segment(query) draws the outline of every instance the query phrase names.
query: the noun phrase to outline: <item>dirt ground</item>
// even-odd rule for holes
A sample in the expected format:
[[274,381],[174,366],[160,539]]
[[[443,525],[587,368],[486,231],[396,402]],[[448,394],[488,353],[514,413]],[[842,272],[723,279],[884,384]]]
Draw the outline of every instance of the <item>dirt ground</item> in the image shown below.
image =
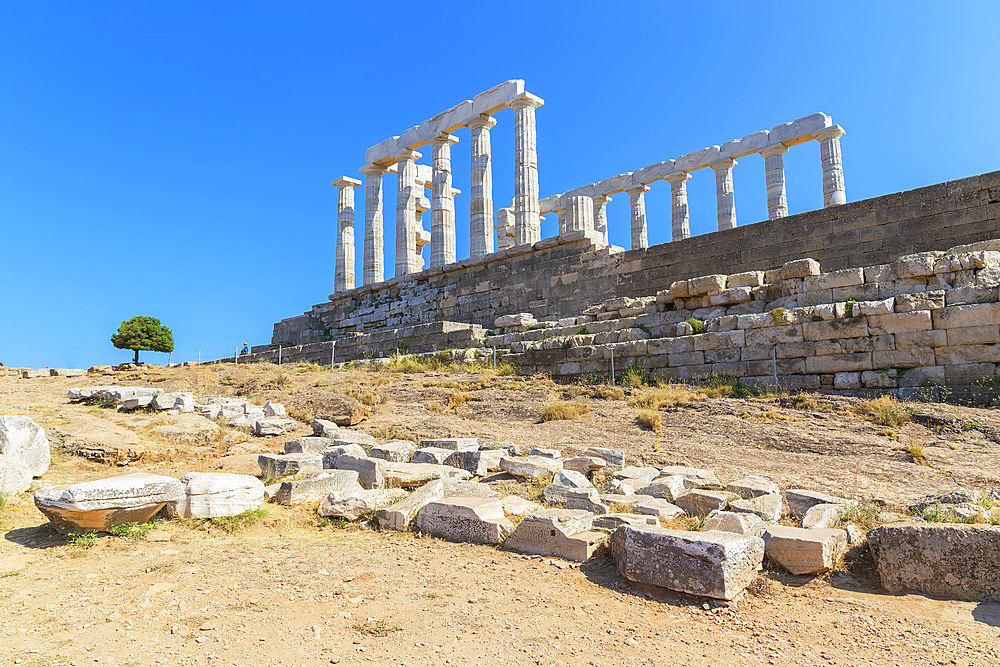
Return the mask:
[[[578,567],[557,560],[528,558],[492,548],[321,522],[311,508],[270,506],[267,518],[240,534],[178,521],[164,521],[142,541],[103,535],[91,546],[73,543],[51,529],[26,494],[0,509],[0,665],[112,664],[309,665],[329,664],[860,665],[1000,665],[1000,604],[945,601],[914,595],[886,595],[863,573],[839,571],[814,580],[767,569],[745,597],[731,607],[630,584],[602,557]],[[898,506],[921,495],[963,487],[985,492],[1000,486],[1000,412],[938,404],[914,404],[913,420],[890,429],[860,416],[859,399],[819,397],[700,397],[685,406],[661,409],[660,433],[640,427],[626,397],[588,387],[556,385],[545,379],[456,372],[399,373],[262,365],[159,369],[69,379],[0,377],[0,414],[27,414],[44,426],[53,444],[53,465],[35,488],[141,470],[166,474],[219,470],[257,473],[256,453],[280,450],[284,441],[309,432],[305,422],[355,400],[373,408],[374,416],[356,427],[380,438],[468,436],[576,451],[594,445],[622,448],[632,463],[663,465],[679,461],[712,469],[724,483],[747,474],[763,474],[786,488],[803,486]],[[182,415],[127,414],[66,400],[68,387],[101,384],[136,385],[283,402],[304,425],[295,434],[257,439]],[[145,447],[144,458],[130,467],[108,466],[63,452],[86,444]],[[575,419],[541,422],[543,407],[561,399],[585,403],[590,411]]]

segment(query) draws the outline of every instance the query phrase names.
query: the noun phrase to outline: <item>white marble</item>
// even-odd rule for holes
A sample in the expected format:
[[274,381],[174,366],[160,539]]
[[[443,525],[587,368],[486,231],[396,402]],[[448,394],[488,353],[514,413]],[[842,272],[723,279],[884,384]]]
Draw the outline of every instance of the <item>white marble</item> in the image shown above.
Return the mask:
[[365,176],[366,191],[363,260],[363,283],[367,285],[384,281],[384,257],[383,202],[383,177],[386,172],[386,168],[370,165],[360,170]]
[[335,270],[334,291],[337,292],[355,288],[355,236],[354,232],[355,214],[354,188],[362,184],[360,180],[344,176],[331,183],[338,188],[338,204],[337,227],[335,254]]
[[422,154],[408,149],[396,155],[397,173],[396,235],[395,246],[395,275],[400,276],[420,271],[420,260],[416,247],[419,233],[417,215],[418,200],[422,198],[422,187],[418,188],[416,181],[417,173],[416,161]]
[[514,210],[511,208],[502,208],[497,210],[496,222],[497,250],[504,250],[514,245],[514,233],[515,221]]
[[544,104],[543,100],[529,93],[525,93],[508,105],[515,111],[515,195],[514,199],[515,219],[515,245],[534,243],[541,240],[535,110]]
[[648,247],[648,236],[645,203],[645,194],[650,188],[644,185],[640,185],[626,190],[630,197],[631,211],[631,249],[643,249]]
[[690,237],[690,223],[686,184],[691,177],[687,172],[680,172],[669,176],[665,179],[671,184],[671,206],[672,240],[676,241]]
[[593,205],[594,229],[601,237],[604,244],[608,245],[608,231],[607,226],[608,222],[607,213],[607,204],[613,199],[608,195],[604,195],[593,198]]
[[737,162],[732,159],[726,159],[708,165],[715,171],[716,180],[718,230],[731,229],[737,227],[737,223],[732,171]]
[[567,203],[564,230],[565,232],[594,230],[594,204],[592,198],[584,196],[575,196],[570,198]]
[[459,140],[452,135],[442,133],[432,141],[433,155],[431,226],[430,267],[446,265],[456,261],[455,217],[451,168],[451,146]]
[[783,156],[789,149],[783,145],[769,147],[761,151],[761,155],[765,158],[765,170],[769,219],[775,219],[788,216],[788,212],[783,165]]
[[823,178],[824,207],[846,204],[846,194],[840,142],[840,137],[844,136],[845,132],[840,126],[834,126],[815,135],[820,144]]
[[493,224],[491,145],[490,131],[496,124],[496,120],[489,116],[479,116],[469,123],[471,134],[471,179],[470,202],[470,257],[477,258],[493,252],[492,228]]

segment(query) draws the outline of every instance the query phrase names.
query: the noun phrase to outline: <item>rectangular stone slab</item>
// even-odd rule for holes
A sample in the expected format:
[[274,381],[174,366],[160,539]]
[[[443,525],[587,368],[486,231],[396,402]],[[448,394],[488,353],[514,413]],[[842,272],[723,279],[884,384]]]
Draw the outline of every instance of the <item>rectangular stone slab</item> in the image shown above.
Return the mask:
[[500,544],[514,528],[513,523],[505,516],[502,502],[498,499],[452,497],[430,503],[421,509],[417,515],[417,526],[420,531],[449,541],[485,544]]

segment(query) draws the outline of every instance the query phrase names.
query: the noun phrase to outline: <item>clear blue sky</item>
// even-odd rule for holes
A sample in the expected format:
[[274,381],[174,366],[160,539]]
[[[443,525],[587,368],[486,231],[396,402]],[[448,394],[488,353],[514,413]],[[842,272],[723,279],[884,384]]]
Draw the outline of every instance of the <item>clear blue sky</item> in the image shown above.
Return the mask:
[[[498,2],[494,3],[22,2],[0,0],[0,362],[10,366],[81,367],[130,359],[108,341],[121,321],[138,314],[157,316],[175,332],[174,361],[230,355],[237,345],[269,343],[273,323],[325,300],[332,289],[336,191],[329,182],[344,173],[359,178],[366,148],[504,80],[519,78],[547,103],[537,114],[541,195],[552,194],[823,110],[848,130],[843,145],[848,199],[855,200],[1000,169],[1000,133],[997,128],[1000,4],[993,2],[724,3]],[[786,155],[788,198],[792,213],[822,206],[818,144],[810,141]],[[739,224],[766,219],[762,158],[748,157],[734,171]],[[513,193],[513,118],[506,111],[493,133],[495,204],[508,202]],[[468,255],[468,131],[453,149],[459,256]],[[716,224],[713,173],[706,169],[689,182],[693,234],[706,233]],[[647,197],[651,244],[669,240],[669,188],[661,182]],[[628,197],[620,196],[609,207],[612,243],[628,245]],[[387,273],[391,275],[395,184],[386,178]],[[360,279],[363,192],[358,190],[357,272]],[[144,360],[163,364],[167,355],[144,352]],[[554,216],[543,224],[543,236],[551,235]]]

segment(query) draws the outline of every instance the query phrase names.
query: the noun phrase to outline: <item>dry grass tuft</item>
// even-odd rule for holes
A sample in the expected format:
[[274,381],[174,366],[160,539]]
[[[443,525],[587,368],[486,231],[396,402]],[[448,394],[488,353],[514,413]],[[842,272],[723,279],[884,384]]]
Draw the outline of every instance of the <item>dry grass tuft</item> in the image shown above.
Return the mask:
[[913,463],[923,466],[929,466],[929,463],[925,460],[924,449],[923,445],[913,444],[908,444],[897,448],[896,451],[901,451],[909,454]]
[[636,416],[636,420],[641,426],[654,431],[659,431],[663,428],[662,419],[660,413],[656,410],[645,408],[637,409]]
[[586,403],[578,402],[557,401],[546,405],[543,410],[542,417],[542,421],[570,420],[590,412],[590,408]]
[[742,411],[739,416],[743,419],[760,423],[773,423],[778,421],[797,422],[801,422],[806,421],[806,419],[785,414],[773,409],[768,409],[752,415],[749,411]]
[[628,404],[634,408],[657,410],[664,407],[676,407],[688,405],[703,398],[700,393],[688,387],[680,385],[666,385],[666,386],[645,390],[631,395],[628,400]]
[[875,399],[866,400],[851,409],[855,414],[871,421],[877,425],[897,429],[912,420],[913,410],[894,397],[886,395]]

